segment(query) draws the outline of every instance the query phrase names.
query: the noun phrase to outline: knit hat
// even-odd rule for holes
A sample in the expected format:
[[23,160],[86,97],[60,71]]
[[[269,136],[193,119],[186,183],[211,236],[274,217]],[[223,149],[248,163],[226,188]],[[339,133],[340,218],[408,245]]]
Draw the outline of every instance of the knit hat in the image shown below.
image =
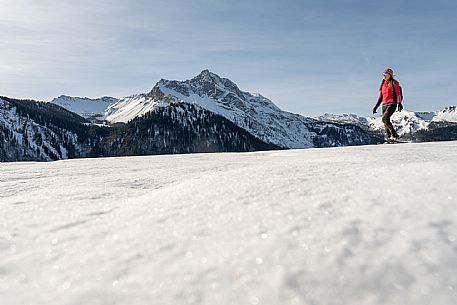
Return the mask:
[[384,71],[384,73],[387,73],[391,75],[392,77],[393,75],[393,70],[390,68],[386,68]]

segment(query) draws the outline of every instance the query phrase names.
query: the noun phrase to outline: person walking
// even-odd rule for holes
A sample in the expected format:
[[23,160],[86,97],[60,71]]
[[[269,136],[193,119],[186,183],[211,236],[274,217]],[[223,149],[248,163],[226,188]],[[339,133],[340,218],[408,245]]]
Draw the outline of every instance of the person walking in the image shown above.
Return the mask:
[[392,68],[388,68],[383,71],[383,78],[382,82],[380,86],[380,94],[377,102],[373,110],[373,114],[377,113],[378,108],[382,103],[382,121],[385,127],[386,133],[386,140],[391,140],[395,139],[399,137],[398,133],[395,130],[390,120],[391,117],[397,109],[397,105],[399,111],[403,110],[402,100],[403,100],[401,87],[398,81],[394,79],[394,74]]

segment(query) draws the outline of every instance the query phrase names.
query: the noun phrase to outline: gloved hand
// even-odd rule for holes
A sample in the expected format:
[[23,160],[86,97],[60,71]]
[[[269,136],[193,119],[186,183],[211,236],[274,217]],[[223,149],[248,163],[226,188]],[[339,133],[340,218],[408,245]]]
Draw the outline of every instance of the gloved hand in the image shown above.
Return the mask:
[[373,111],[373,114],[377,113],[377,107],[375,106],[372,111]]
[[403,109],[403,107],[402,103],[398,103],[398,110],[400,113]]

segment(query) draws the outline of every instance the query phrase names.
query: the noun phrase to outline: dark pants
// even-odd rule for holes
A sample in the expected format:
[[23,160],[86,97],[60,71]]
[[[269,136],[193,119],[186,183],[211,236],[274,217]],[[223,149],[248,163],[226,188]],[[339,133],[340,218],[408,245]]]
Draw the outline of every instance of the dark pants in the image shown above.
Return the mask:
[[382,112],[383,110],[382,121],[384,124],[387,136],[388,137],[398,137],[398,135],[393,126],[390,120],[390,117],[395,113],[397,106],[397,104],[388,104],[384,106],[383,105]]

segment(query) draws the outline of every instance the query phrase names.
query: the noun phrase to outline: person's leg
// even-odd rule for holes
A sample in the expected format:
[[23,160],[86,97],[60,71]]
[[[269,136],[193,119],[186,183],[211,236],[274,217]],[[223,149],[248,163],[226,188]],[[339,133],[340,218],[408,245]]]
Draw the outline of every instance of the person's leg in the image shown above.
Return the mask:
[[384,107],[383,108],[383,112],[382,121],[384,124],[387,136],[389,139],[392,135],[394,137],[398,137],[398,135],[395,130],[390,120],[391,115],[392,116],[396,109],[396,105],[388,105]]
[[389,126],[391,129],[391,134],[394,138],[398,138],[399,136],[392,124],[390,119],[391,117],[395,112],[397,108],[397,105],[395,104],[391,106],[389,111],[388,122]]

